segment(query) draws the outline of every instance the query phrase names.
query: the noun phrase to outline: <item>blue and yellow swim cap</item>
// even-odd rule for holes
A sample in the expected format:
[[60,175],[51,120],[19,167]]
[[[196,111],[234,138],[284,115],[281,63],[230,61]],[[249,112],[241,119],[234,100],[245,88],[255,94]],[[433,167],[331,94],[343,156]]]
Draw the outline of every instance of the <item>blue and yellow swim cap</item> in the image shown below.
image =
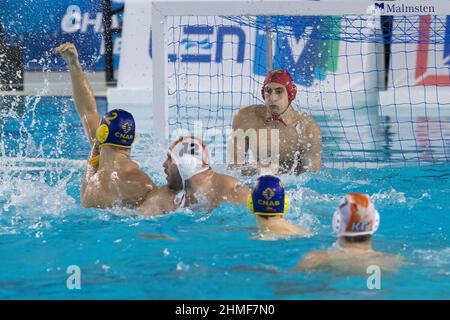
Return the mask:
[[288,208],[289,204],[289,200],[285,192],[283,183],[276,176],[266,175],[258,178],[252,191],[247,200],[248,207],[251,212],[257,215],[271,216],[284,215]]
[[135,126],[135,122],[132,114],[124,110],[120,109],[115,109],[108,112],[104,115],[98,128],[96,135],[101,147],[103,145],[108,145],[125,148],[130,148],[136,137]]

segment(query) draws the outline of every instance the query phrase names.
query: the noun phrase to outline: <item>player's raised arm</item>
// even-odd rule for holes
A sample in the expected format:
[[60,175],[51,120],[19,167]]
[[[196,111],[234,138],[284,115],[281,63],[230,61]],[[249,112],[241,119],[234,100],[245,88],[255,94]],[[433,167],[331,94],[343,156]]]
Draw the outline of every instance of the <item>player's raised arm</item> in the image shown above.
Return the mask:
[[91,151],[87,160],[85,171],[83,177],[81,186],[80,199],[84,207],[95,207],[97,203],[96,198],[98,197],[98,193],[102,192],[101,188],[101,184],[95,180],[95,175],[98,169],[100,157],[99,144],[97,140],[94,141]]
[[78,113],[81,119],[90,143],[92,145],[94,144],[95,134],[100,121],[100,117],[97,111],[97,107],[94,94],[90,85],[84,74],[80,63],[78,59],[78,53],[76,47],[71,43],[64,43],[53,50],[57,53],[60,54],[67,64],[72,81],[73,95]]

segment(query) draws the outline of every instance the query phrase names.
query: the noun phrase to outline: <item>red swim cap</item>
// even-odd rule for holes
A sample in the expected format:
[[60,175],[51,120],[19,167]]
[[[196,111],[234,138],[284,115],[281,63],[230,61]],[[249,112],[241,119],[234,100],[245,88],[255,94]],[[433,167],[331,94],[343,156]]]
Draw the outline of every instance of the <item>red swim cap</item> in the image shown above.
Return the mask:
[[264,89],[267,84],[273,82],[281,84],[285,87],[288,95],[289,106],[294,99],[295,99],[297,91],[296,85],[294,83],[291,76],[287,70],[281,69],[276,70],[272,70],[268,72],[265,78],[262,88],[261,93],[264,100],[265,98],[265,94]]

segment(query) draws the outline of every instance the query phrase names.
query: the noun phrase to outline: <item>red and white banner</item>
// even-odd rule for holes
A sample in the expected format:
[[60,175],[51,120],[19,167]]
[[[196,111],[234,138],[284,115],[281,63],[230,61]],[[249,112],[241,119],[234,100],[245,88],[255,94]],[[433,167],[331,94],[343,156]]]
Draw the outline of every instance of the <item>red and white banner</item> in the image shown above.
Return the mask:
[[450,86],[450,16],[426,16],[408,17],[408,19],[398,17],[394,18],[393,31],[392,57],[390,81],[390,87],[397,88],[422,85],[429,86]]

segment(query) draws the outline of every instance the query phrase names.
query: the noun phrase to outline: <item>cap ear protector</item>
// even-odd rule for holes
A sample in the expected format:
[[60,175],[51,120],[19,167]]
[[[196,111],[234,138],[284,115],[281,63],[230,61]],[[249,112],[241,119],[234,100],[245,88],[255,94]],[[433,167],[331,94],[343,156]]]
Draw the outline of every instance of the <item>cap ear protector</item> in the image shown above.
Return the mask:
[[177,166],[179,174],[185,186],[185,181],[200,173],[210,169],[208,152],[206,146],[201,139],[191,136],[184,136],[186,137],[181,137],[173,142],[169,148],[168,153]]
[[333,231],[339,235],[340,236],[354,236],[369,235],[373,234],[378,230],[380,222],[380,216],[378,211],[376,209],[374,213],[372,230],[371,231],[353,232],[341,232],[341,214],[339,210],[336,210],[333,215]]
[[266,213],[256,212],[254,211],[252,195],[250,193],[247,198],[247,206],[249,210],[250,211],[254,214],[256,215],[275,216],[279,215],[282,216],[288,211],[289,207],[289,198],[286,194],[284,198],[284,203],[283,212],[281,213]]
[[107,125],[105,124],[103,124],[99,126],[96,133],[98,142],[101,144],[103,144],[107,139],[109,135],[109,129]]

